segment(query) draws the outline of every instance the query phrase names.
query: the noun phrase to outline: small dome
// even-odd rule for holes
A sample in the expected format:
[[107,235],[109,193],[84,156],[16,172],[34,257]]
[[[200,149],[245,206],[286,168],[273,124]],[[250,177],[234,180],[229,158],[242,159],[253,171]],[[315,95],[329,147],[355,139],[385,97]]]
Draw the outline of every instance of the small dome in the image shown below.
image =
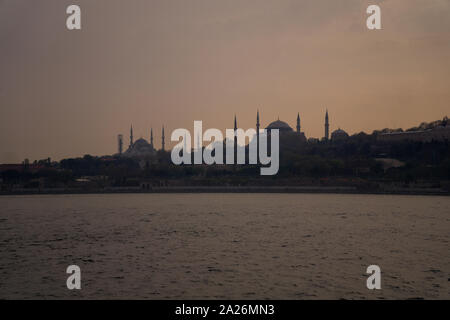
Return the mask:
[[266,129],[279,129],[279,131],[285,131],[283,132],[292,131],[294,130],[285,122],[280,120],[276,120],[268,125]]

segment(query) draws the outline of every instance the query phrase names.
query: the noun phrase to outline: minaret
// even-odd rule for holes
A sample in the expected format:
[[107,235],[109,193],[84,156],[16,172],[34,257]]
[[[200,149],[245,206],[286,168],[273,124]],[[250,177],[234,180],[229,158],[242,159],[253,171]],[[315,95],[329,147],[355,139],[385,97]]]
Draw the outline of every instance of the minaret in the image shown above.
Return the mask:
[[130,133],[130,148],[133,144],[133,129],[131,124]]
[[235,114],[234,123],[234,164],[237,164],[237,121],[236,116]]
[[260,125],[259,110],[257,110],[257,118],[256,127],[258,133],[259,131]]
[[300,133],[301,132],[300,119],[299,112],[298,114],[297,119],[297,123],[296,130],[297,128],[297,133]]
[[123,151],[123,136],[124,135],[120,134],[118,136],[118,154],[121,155]]
[[164,152],[165,148],[165,140],[164,129],[164,125],[162,128],[162,149]]
[[259,110],[257,110],[257,118],[256,125],[257,141],[257,163],[259,163],[259,135],[260,125]]
[[154,148],[153,145],[153,131],[151,127],[150,141],[151,147]]
[[325,140],[328,140],[329,138],[329,121],[328,110],[326,110],[325,121]]

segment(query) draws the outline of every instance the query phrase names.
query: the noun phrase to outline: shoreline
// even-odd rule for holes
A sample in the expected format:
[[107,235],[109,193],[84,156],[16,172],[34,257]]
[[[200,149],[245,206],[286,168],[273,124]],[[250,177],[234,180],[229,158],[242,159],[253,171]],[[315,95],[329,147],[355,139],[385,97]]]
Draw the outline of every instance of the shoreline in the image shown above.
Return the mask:
[[35,189],[29,190],[23,189],[11,191],[4,191],[0,192],[0,196],[23,195],[59,195],[82,194],[121,194],[152,193],[156,194],[161,193],[295,193],[318,194],[363,194],[386,195],[422,195],[445,196],[450,196],[450,192],[442,189],[412,188],[402,188],[379,190],[362,190],[355,187],[319,187],[311,186],[307,187],[293,186],[266,186],[262,187],[254,186],[238,186],[228,187],[206,186],[184,186],[180,187],[152,187],[145,189],[138,187],[124,187],[97,189],[58,188],[40,189]]

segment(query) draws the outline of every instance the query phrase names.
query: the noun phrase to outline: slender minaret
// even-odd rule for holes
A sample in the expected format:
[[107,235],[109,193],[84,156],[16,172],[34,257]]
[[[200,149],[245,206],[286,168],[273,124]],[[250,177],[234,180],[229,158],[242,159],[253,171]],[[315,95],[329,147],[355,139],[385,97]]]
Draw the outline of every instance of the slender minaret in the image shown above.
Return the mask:
[[153,142],[153,131],[151,127],[150,142],[150,144],[153,149],[154,149]]
[[328,140],[329,138],[329,121],[328,110],[326,110],[325,121],[325,140]]
[[131,124],[130,133],[130,148],[133,144],[133,128]]
[[257,118],[256,127],[258,133],[259,131],[260,125],[259,110],[257,110]]
[[235,114],[234,123],[234,164],[237,164],[237,119]]
[[118,136],[118,151],[119,155],[121,155],[123,151],[123,136],[124,135],[120,134]]
[[164,129],[164,125],[162,128],[162,149],[164,152],[165,148],[165,140]]
[[297,119],[297,123],[296,130],[297,128],[297,133],[300,133],[301,132],[300,119],[299,112],[298,114]]
[[257,118],[256,125],[257,141],[257,163],[259,163],[259,135],[260,125],[259,110],[257,110]]

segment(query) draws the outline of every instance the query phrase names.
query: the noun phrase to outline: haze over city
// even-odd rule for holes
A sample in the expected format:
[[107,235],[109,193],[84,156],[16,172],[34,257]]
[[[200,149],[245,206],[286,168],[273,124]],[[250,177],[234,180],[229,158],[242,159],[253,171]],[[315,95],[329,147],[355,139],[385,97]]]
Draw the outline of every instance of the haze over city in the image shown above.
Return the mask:
[[[116,0],[76,1],[82,10],[82,31],[68,31],[65,26],[66,7],[75,1],[44,0],[40,1],[0,0],[0,146],[0,163],[39,159],[49,157],[56,160],[67,157],[116,153],[117,134],[122,133],[126,138],[132,123],[136,137],[149,138],[151,126],[159,144],[161,127],[165,125],[168,148],[171,130],[181,127],[191,129],[195,120],[202,120],[206,128],[233,128],[233,117],[236,112],[239,128],[255,128],[256,109],[260,110],[262,128],[279,117],[294,127],[298,111],[302,119],[302,129],[308,137],[323,137],[323,113],[329,109],[331,129],[344,128],[349,134],[385,128],[412,127],[422,122],[440,119],[448,113],[450,102],[450,19],[450,0],[325,1],[256,0],[222,1],[120,1]],[[365,27],[367,4],[379,4],[382,10],[382,30],[370,31]]]
[[[450,177],[450,0],[0,0],[0,300],[141,300],[142,310],[101,304],[99,314],[145,312],[158,319],[245,317],[283,319],[310,308],[316,314],[323,311],[348,313],[338,304],[317,308],[318,300],[393,300],[449,300]],[[40,308],[19,308],[16,302],[10,305],[14,315],[28,309],[37,314]],[[62,314],[46,304],[45,314]],[[381,304],[369,312],[386,313]],[[85,315],[82,306],[70,310]],[[410,302],[403,312],[417,309]]]

